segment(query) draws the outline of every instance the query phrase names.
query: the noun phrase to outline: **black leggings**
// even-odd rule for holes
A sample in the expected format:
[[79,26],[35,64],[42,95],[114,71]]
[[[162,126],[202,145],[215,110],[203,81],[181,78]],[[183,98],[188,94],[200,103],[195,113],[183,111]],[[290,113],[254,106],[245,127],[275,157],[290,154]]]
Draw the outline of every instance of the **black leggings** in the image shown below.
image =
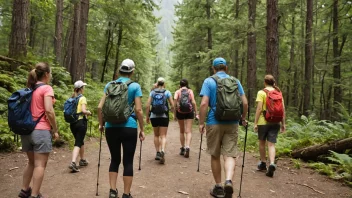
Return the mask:
[[110,151],[111,157],[111,161],[109,169],[109,172],[118,172],[121,161],[121,143],[123,148],[123,163],[124,169],[123,176],[133,176],[133,164],[134,156],[136,148],[137,140],[137,128],[121,128],[115,127],[117,128],[106,128],[106,140]]
[[75,139],[75,143],[74,146],[76,146],[80,148],[84,145],[84,139],[86,134],[87,128],[87,119],[84,118],[79,120],[76,123],[70,124],[70,128],[72,132]]

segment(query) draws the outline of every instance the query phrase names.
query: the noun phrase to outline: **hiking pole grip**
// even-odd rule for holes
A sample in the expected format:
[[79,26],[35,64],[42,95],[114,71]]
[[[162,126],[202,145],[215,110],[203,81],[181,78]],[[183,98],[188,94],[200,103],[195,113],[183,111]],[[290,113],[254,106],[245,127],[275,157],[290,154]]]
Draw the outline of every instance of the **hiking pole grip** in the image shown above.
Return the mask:
[[201,153],[202,140],[203,134],[201,134],[200,148],[199,153],[198,166],[197,172],[199,172],[200,161]]
[[139,170],[141,170],[141,159],[142,145],[142,140],[140,140],[140,150],[139,163]]
[[99,182],[99,172],[100,166],[101,152],[102,137],[103,132],[100,131],[101,135],[100,136],[100,142],[99,153],[98,166],[97,181],[96,196],[99,196],[98,190]]

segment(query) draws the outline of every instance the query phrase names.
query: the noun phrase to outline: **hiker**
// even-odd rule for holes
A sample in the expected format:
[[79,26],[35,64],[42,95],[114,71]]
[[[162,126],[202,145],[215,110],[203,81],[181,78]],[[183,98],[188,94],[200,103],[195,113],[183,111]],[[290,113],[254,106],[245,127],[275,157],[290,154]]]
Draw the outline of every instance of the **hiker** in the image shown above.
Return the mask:
[[176,112],[174,117],[177,118],[180,129],[180,143],[181,141],[180,155],[184,156],[185,158],[189,158],[191,140],[192,138],[192,123],[195,116],[196,113],[197,115],[197,111],[196,100],[195,102],[193,91],[189,88],[187,79],[182,79],[180,82],[180,89],[175,92],[174,98],[174,102],[176,106]]
[[[157,87],[151,91],[146,105],[146,121],[148,124],[151,122],[153,127],[154,135],[154,143],[156,151],[156,155],[155,160],[159,160],[160,165],[165,163],[165,154],[166,138],[169,122],[169,110],[174,111],[174,106],[172,98],[171,92],[165,89],[165,79],[160,76],[157,80]],[[168,101],[170,104],[171,108],[169,108]],[[150,106],[152,106],[151,108],[150,110]]]
[[[240,121],[243,126],[247,126],[247,121],[245,120],[248,108],[248,102],[240,82],[227,74],[228,68],[225,59],[220,57],[213,60],[213,67],[214,75],[205,79],[203,83],[200,95],[202,98],[200,107],[199,124],[199,130],[201,134],[206,132],[207,146],[207,151],[211,156],[211,166],[214,179],[216,184],[209,193],[214,197],[232,197],[233,191],[233,187],[232,180],[234,175],[236,158],[238,133],[238,125]],[[223,186],[221,180],[221,170],[220,155],[223,155],[225,174],[225,182]],[[224,103],[236,107],[236,111],[230,111],[220,105]],[[226,88],[222,83],[228,83],[228,88],[232,91],[219,92],[218,88]],[[208,107],[210,107],[206,122],[206,128],[204,124]],[[219,97],[220,96],[226,97],[226,100],[218,101]],[[243,113],[240,109],[243,104]],[[225,103],[229,101],[232,103]]]
[[[103,134],[105,128],[106,139],[111,155],[111,161],[109,169],[109,178],[110,188],[109,197],[114,198],[118,197],[117,185],[117,179],[119,167],[121,160],[121,144],[123,149],[123,162],[124,169],[123,173],[124,191],[122,198],[132,198],[130,193],[133,177],[133,161],[136,148],[138,130],[137,119],[138,121],[140,130],[139,135],[140,142],[145,139],[143,120],[142,101],[141,103],[142,92],[139,84],[130,80],[134,72],[135,64],[132,59],[124,59],[119,68],[119,78],[116,80],[107,84],[104,90],[104,95],[101,100],[98,107],[99,129]],[[118,107],[117,117],[113,116],[111,118],[111,111],[116,110],[112,107]],[[120,107],[125,105],[128,111],[126,115],[126,109],[121,109]],[[115,97],[108,97],[115,94],[122,94]],[[122,113],[125,117],[121,117]]]
[[[275,144],[277,140],[278,133],[280,129],[280,121],[281,123],[281,132],[285,132],[286,127],[285,124],[285,110],[281,91],[277,85],[273,76],[271,75],[266,75],[264,79],[264,88],[265,89],[258,91],[256,99],[257,105],[254,124],[254,131],[258,133],[260,159],[260,161],[258,164],[257,169],[261,171],[267,171],[266,174],[269,177],[273,177],[274,173],[276,169],[275,158]],[[274,117],[279,120],[271,120],[264,115],[268,113],[268,104],[267,106],[269,100],[267,95],[276,92],[281,99],[277,101],[280,103],[272,103],[276,106],[278,106],[275,111],[270,113],[278,114]],[[266,160],[266,141],[268,145],[269,164],[270,163],[267,169]]]
[[71,98],[77,98],[78,100],[76,106],[76,111],[78,118],[78,120],[73,123],[70,124],[70,128],[75,140],[74,148],[72,152],[72,160],[69,166],[69,167],[72,171],[73,172],[78,172],[79,168],[77,167],[76,162],[78,155],[80,155],[80,159],[79,164],[80,167],[87,166],[88,164],[87,160],[84,157],[84,153],[85,149],[84,144],[84,139],[86,134],[87,128],[87,117],[85,116],[91,115],[91,113],[87,108],[87,99],[83,95],[85,87],[87,84],[80,80],[74,83],[74,92]]
[[[53,88],[49,84],[52,77],[51,70],[47,63],[40,62],[36,64],[35,69],[31,70],[28,76],[27,83],[27,87],[35,90],[33,93],[30,108],[33,119],[34,120],[40,119],[33,132],[28,135],[21,135],[22,151],[27,153],[28,162],[24,170],[23,176],[22,189],[18,196],[22,198],[41,198],[43,197],[40,192],[40,188],[44,177],[44,174],[50,152],[52,151],[52,136],[55,140],[59,138],[58,128],[56,122],[55,112],[53,106],[55,101]],[[33,178],[32,188],[30,187],[30,183]],[[39,87],[35,89],[36,86],[40,86]]]

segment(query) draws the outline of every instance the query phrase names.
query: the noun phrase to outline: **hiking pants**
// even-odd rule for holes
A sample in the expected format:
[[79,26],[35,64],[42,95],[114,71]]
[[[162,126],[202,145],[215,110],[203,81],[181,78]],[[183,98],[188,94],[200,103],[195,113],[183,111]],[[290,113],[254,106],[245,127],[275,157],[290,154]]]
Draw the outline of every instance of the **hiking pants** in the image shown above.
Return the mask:
[[84,145],[84,139],[86,134],[87,128],[87,119],[83,118],[74,123],[70,124],[70,128],[72,132],[75,139],[75,143],[74,146],[76,146],[80,148]]
[[118,172],[121,161],[121,143],[123,148],[123,163],[124,169],[123,176],[133,176],[133,161],[136,148],[137,140],[137,128],[117,127],[113,127],[111,128],[106,128],[106,140],[110,151],[111,157],[111,161],[109,169],[109,172]]

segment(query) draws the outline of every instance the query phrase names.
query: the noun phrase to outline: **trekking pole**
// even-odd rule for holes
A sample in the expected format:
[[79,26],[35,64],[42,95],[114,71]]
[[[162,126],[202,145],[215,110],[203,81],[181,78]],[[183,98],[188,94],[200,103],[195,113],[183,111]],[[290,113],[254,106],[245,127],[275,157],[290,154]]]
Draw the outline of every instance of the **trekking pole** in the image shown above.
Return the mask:
[[[240,186],[238,198],[241,198],[241,189],[242,185],[243,173],[245,158],[245,154],[246,146],[247,137],[248,127],[249,123],[247,123],[245,131],[245,137],[244,146],[243,157],[242,168],[241,175]],[[249,122],[250,110],[249,102],[250,100],[250,90],[248,90],[248,106],[247,119]]]
[[141,170],[141,159],[142,145],[142,140],[140,140],[140,150],[139,163],[139,170]]
[[100,138],[100,145],[99,152],[98,167],[97,181],[96,196],[99,196],[98,192],[99,180],[99,172],[100,166],[101,152],[102,137],[103,132],[99,132],[101,133]]
[[198,149],[200,149],[199,152],[198,167],[197,172],[199,172],[200,161],[201,153],[202,140],[203,134],[201,134],[200,148]]

